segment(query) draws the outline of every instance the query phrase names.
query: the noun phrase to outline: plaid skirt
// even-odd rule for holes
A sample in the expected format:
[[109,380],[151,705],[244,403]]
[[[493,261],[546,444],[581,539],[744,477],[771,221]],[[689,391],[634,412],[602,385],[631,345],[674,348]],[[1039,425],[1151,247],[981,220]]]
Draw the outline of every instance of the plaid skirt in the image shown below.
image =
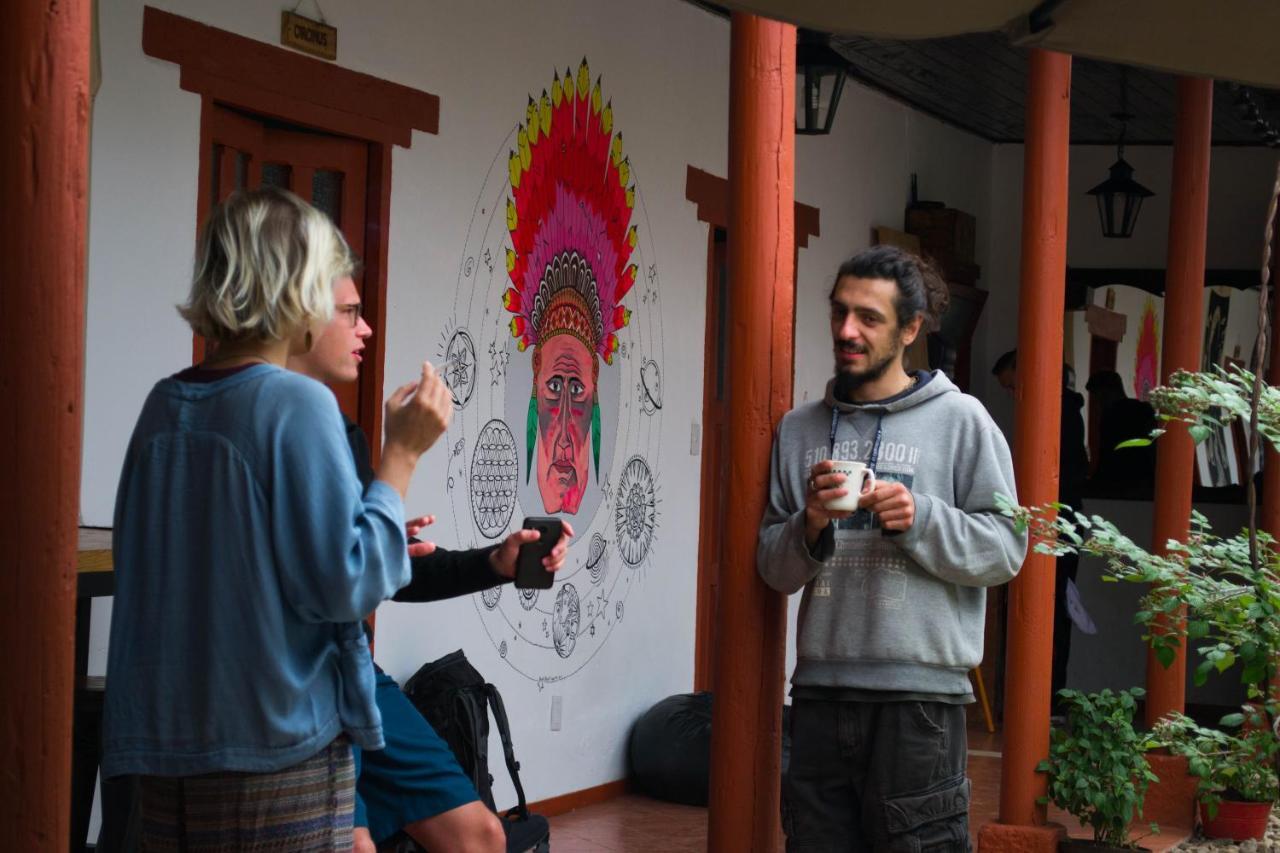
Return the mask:
[[276,851],[294,853],[325,853],[351,850],[355,772],[350,741],[342,735],[311,758],[286,769],[270,773],[223,772],[189,777],[140,777],[142,839],[141,850],[145,853],[228,853]]

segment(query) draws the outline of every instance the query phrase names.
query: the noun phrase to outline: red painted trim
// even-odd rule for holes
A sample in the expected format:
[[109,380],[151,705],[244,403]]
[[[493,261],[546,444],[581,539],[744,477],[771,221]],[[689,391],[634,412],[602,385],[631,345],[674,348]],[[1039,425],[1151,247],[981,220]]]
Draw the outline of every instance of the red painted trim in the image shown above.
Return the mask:
[[[728,266],[733,294],[727,313],[729,343],[727,460],[742,497],[727,504],[725,530],[755,531],[764,513],[769,481],[769,460],[779,400],[791,392],[789,339],[778,340],[781,314],[790,317],[794,300],[794,131],[790,121],[779,122],[776,117],[794,115],[796,31],[794,26],[735,11],[731,18],[730,89]],[[707,849],[713,853],[774,850],[781,832],[779,811],[781,710],[783,701],[786,597],[766,587],[756,572],[756,538],[738,535],[723,539],[714,672],[715,692],[711,740],[711,776]]]
[[374,329],[374,335],[368,342],[375,352],[367,362],[360,392],[358,421],[366,430],[370,446],[372,463],[376,467],[380,459],[382,428],[386,339],[387,291],[387,271],[389,244],[390,197],[392,189],[392,146],[386,142],[369,144],[365,250],[365,291],[363,297],[366,315]]
[[[729,188],[727,180],[688,164],[686,176],[686,199],[697,204],[697,216],[700,221],[725,229],[729,227]],[[794,217],[796,247],[807,247],[809,237],[820,237],[820,209],[796,201]]]
[[18,0],[5,4],[0,33],[0,128],[0,180],[6,207],[21,213],[6,217],[0,236],[0,256],[5,257],[6,283],[0,287],[0,381],[6,414],[0,418],[0,446],[5,447],[5,476],[0,489],[0,536],[6,555],[0,578],[0,640],[9,652],[0,686],[0,821],[7,851],[66,850],[70,834],[74,649],[84,392],[86,247],[89,151],[91,6],[88,0]]
[[[1023,189],[1019,318],[1018,322],[1019,368],[1016,388],[1014,462],[1018,500],[1026,505],[1042,505],[1058,499],[1059,430],[1042,428],[1059,422],[1067,239],[1067,206],[1071,73],[1071,56],[1033,48],[1029,54]],[[1045,806],[1036,801],[1046,792],[1046,777],[1034,768],[1048,753],[1055,565],[1053,557],[1031,552],[1008,589],[1008,643],[1005,682],[1005,744],[1001,766],[999,821],[1006,824],[1039,825],[1045,823]]]
[[[1199,370],[1201,357],[1213,99],[1213,80],[1182,77],[1177,80],[1177,106],[1170,195],[1171,202],[1161,360],[1161,383],[1166,382],[1175,370]],[[1195,462],[1194,443],[1185,424],[1170,422],[1167,433],[1157,442],[1153,536],[1153,543],[1187,539],[1189,532]],[[1145,719],[1148,726],[1170,711],[1184,711],[1186,684],[1186,639],[1178,645],[1172,665],[1164,667],[1149,647],[1147,652]],[[1182,625],[1163,623],[1158,628],[1180,632]],[[1158,543],[1156,553],[1167,553]]]
[[628,780],[623,779],[586,789],[534,802],[528,804],[530,811],[549,817],[565,814],[580,808],[598,804],[619,797],[629,792]]
[[[321,126],[335,130],[333,113],[345,114],[362,126],[390,129],[393,139],[359,133],[349,134],[408,146],[412,129],[437,134],[439,121],[439,97],[219,29],[147,6],[143,18],[143,48],[145,55],[177,63],[183,68],[182,88],[211,95],[215,86],[225,93],[248,92],[278,104],[287,104],[291,120],[298,121],[297,114],[311,107],[330,117]],[[238,105],[265,112],[271,112],[258,103]]]

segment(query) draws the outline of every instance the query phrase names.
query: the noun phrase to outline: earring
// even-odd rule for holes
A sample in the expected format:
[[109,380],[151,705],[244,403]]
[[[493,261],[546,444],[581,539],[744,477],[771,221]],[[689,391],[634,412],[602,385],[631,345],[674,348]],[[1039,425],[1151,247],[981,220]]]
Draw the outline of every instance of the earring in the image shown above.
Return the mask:
[[536,400],[536,387],[530,398],[527,414],[526,425],[527,452],[526,471],[526,485],[529,481],[532,469],[532,462],[536,440],[538,422]]
[[599,473],[601,449],[601,416],[600,405],[598,399],[598,394],[594,394],[593,401],[591,427],[591,432],[595,473],[597,482],[599,482]]

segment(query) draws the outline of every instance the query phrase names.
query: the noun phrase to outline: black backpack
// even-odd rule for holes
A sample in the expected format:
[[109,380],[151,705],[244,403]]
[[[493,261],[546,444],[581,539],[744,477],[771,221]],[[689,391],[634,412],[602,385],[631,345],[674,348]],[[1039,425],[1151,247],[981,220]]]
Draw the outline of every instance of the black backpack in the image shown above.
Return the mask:
[[488,769],[489,715],[491,711],[497,725],[509,774],[518,798],[518,804],[502,816],[508,853],[548,853],[550,832],[546,818],[530,812],[519,776],[520,763],[515,759],[508,721],[502,699],[495,686],[486,682],[465,657],[463,651],[459,650],[422,666],[404,685],[403,690],[412,703],[450,747],[464,772],[472,781],[482,801],[496,812],[492,789],[493,778]]

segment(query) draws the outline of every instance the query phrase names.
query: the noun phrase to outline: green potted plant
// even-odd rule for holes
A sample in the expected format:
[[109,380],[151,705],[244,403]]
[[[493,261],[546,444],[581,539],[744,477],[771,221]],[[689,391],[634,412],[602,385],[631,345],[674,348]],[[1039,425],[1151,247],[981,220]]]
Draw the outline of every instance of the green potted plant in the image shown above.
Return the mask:
[[[1138,699],[1145,693],[1141,688],[1116,692],[1106,690],[1091,694],[1067,689],[1059,692],[1066,718],[1065,726],[1052,728],[1049,757],[1036,768],[1048,775],[1048,794],[1041,802],[1051,801],[1093,830],[1093,840],[1069,839],[1063,842],[1063,849],[1139,849],[1130,829],[1133,819],[1140,816],[1148,782],[1157,781],[1144,755],[1153,742],[1135,730],[1133,721]],[[1159,829],[1152,823],[1151,832]]]
[[1280,743],[1266,724],[1264,711],[1256,706],[1245,706],[1244,712],[1223,718],[1219,725],[1239,731],[1235,733],[1200,726],[1183,714],[1171,713],[1158,722],[1151,733],[1154,739],[1172,752],[1187,758],[1190,773],[1198,778],[1197,792],[1204,834],[1210,838],[1228,838],[1239,841],[1264,838],[1273,802],[1280,796],[1280,783],[1274,762]]

